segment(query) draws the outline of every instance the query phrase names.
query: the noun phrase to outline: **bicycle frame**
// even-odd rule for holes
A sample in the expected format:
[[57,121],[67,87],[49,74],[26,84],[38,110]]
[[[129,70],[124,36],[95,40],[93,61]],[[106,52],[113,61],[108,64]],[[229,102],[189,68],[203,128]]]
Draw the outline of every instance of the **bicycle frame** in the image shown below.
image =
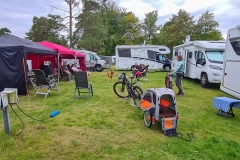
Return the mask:
[[[120,75],[117,74],[118,80],[122,82],[116,82],[113,87],[115,94],[121,98],[125,98],[127,100],[126,105],[130,99],[133,99],[133,102],[131,102],[131,105],[138,107],[139,107],[140,99],[143,92],[140,86],[135,86],[136,83],[142,84],[140,82],[136,81],[133,82],[133,78],[132,76],[130,81],[128,78],[127,76],[126,78],[126,73],[127,69]],[[118,87],[119,92],[117,91],[116,86],[120,86]],[[123,96],[119,94],[124,93],[126,94]],[[121,86],[118,85],[120,84]]]
[[134,97],[134,91],[133,90],[134,84],[138,83],[136,82],[132,82],[132,77],[130,82],[126,76],[126,69],[122,74],[123,78],[122,76],[123,84],[124,82],[127,86],[128,97],[127,95],[126,99],[127,97],[127,102],[126,102],[127,104],[129,100]]

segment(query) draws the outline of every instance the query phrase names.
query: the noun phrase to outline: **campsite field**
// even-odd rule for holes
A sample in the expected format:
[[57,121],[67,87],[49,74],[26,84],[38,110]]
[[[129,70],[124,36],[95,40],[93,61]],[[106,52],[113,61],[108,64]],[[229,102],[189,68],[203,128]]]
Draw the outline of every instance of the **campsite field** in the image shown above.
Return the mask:
[[[68,82],[61,81],[59,87],[61,94],[59,95],[53,90],[45,100],[43,95],[34,96],[34,89],[30,86],[30,93],[31,97],[29,102],[26,96],[20,96],[20,101],[19,105],[21,109],[31,116],[37,119],[43,119],[49,117],[50,113],[56,110],[60,110],[60,114],[44,121],[35,121],[26,116],[15,106],[13,108],[19,115],[25,124],[25,128],[21,134],[17,136],[22,124],[9,106],[10,114],[12,136],[7,136],[4,131],[2,114],[0,114],[0,150],[1,160],[18,159],[70,159],[148,159],[157,160],[162,159],[166,160],[207,159],[240,159],[240,139],[239,135],[240,131],[240,109],[232,109],[236,115],[235,118],[230,117],[226,119],[222,116],[216,116],[216,110],[212,104],[213,97],[225,96],[230,97],[219,90],[219,85],[209,88],[202,88],[199,82],[188,79],[183,79],[183,86],[185,93],[185,97],[177,97],[177,104],[180,115],[177,128],[177,131],[182,133],[186,139],[186,133],[194,133],[194,141],[188,142],[178,138],[172,138],[164,136],[161,132],[159,124],[155,124],[150,129],[146,127],[143,122],[143,112],[139,109],[132,106],[123,99],[118,98],[113,91],[113,85],[117,80],[116,75],[111,82],[107,81],[106,72],[94,72],[89,78],[93,83],[94,96],[89,99],[73,99],[74,85],[74,81]],[[149,82],[139,81],[143,83],[142,89],[164,87],[165,76],[165,72],[148,73]],[[173,91],[177,91],[176,85]]]

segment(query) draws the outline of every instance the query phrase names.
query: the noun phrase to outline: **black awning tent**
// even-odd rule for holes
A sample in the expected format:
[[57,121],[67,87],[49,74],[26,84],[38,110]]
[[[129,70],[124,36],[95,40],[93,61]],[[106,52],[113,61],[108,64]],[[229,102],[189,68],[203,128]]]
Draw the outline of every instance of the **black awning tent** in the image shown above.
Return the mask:
[[11,35],[5,35],[0,37],[0,92],[4,90],[4,88],[18,88],[18,94],[23,95],[28,94],[27,83],[27,74],[26,55],[27,53],[36,54],[53,55],[57,55],[57,52],[32,41],[24,39]]

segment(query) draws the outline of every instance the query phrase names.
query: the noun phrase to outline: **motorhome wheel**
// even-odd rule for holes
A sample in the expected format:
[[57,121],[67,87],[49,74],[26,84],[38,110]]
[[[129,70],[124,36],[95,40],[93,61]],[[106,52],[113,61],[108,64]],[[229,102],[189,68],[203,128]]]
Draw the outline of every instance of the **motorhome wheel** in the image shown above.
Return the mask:
[[101,65],[96,65],[95,68],[97,72],[101,72],[102,70],[102,69]]
[[164,70],[168,72],[170,71],[171,67],[169,66],[165,66]]
[[132,72],[135,67],[135,65],[133,65],[131,66],[131,70]]
[[202,73],[201,76],[201,83],[202,87],[206,87],[209,83],[207,74],[206,73]]

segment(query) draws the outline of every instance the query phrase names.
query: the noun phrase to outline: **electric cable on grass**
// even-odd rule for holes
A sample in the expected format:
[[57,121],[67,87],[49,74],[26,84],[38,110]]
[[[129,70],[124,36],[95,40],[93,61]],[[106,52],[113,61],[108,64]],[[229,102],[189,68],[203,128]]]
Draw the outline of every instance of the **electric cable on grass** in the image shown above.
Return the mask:
[[192,141],[194,139],[194,135],[190,133],[187,133],[187,135],[189,139],[185,138],[182,137],[182,133],[178,132],[174,132],[176,133],[171,133],[173,134],[169,136],[172,137],[176,137],[180,139],[182,139],[186,141]]
[[[34,120],[38,121],[42,121],[46,120],[50,118],[52,118],[60,113],[60,111],[58,110],[55,111],[50,114],[50,116],[44,119],[39,119],[41,120],[32,117],[24,112],[18,105],[17,103],[16,105],[20,110],[20,111],[26,115],[28,117]],[[25,128],[24,123],[20,116],[18,115],[14,109],[13,108],[11,103],[10,105],[11,107],[14,112],[21,121],[22,123],[22,128],[17,135],[17,136],[20,135],[20,134],[24,129]]]
[[22,128],[17,135],[17,136],[20,135],[20,134],[24,129],[25,128],[24,123],[23,121],[13,108],[11,103],[10,105],[11,107],[14,112],[21,121],[22,123]]
[[36,119],[27,114],[17,105],[17,106],[25,115],[34,120],[39,121],[43,121],[50,118],[51,117],[48,117],[44,119],[39,119],[41,120],[37,119]]

